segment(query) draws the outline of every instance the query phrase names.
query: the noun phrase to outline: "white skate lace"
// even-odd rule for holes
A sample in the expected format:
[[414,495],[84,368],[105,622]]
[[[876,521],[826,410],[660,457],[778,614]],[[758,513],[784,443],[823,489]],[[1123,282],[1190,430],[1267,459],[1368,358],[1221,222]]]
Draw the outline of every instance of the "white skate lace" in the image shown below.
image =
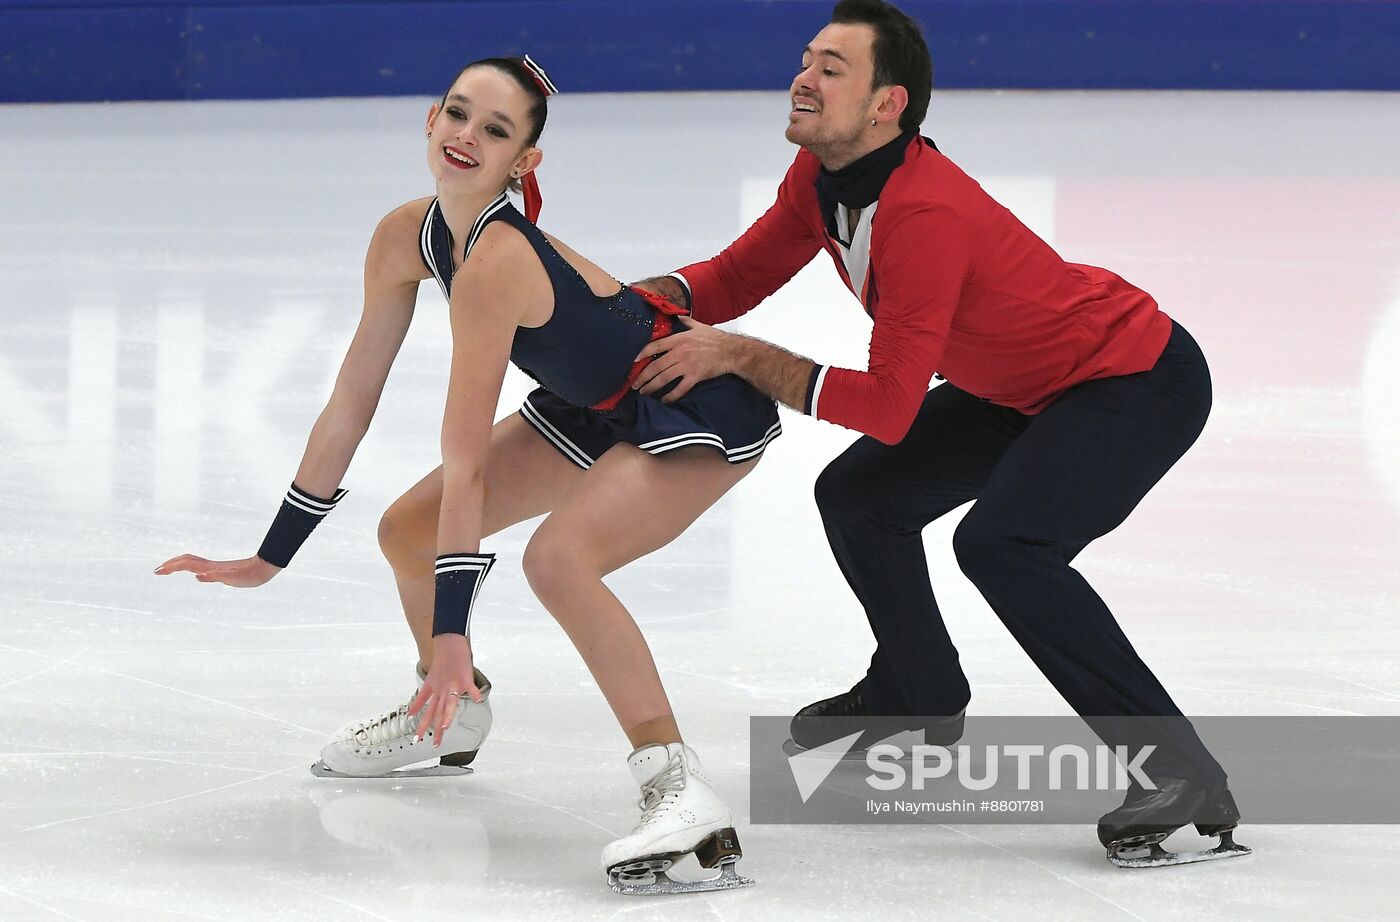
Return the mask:
[[650,781],[642,785],[642,796],[638,803],[643,812],[637,827],[638,830],[645,828],[663,816],[669,809],[673,802],[669,795],[677,795],[685,788],[684,768],[678,755],[674,755],[664,770]]
[[351,734],[358,744],[370,746],[379,746],[391,740],[407,736],[416,732],[417,717],[408,715],[408,705],[402,705],[397,710],[386,713],[375,719],[354,729]]

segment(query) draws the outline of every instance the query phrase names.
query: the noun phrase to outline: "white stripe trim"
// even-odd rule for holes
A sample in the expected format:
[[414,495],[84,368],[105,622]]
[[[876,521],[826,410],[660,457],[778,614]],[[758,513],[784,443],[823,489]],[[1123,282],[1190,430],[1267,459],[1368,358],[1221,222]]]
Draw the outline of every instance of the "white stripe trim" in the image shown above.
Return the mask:
[[476,563],[487,565],[494,560],[494,555],[480,554],[463,554],[459,555],[443,555],[437,559],[436,563],[437,567],[445,564],[464,563]]
[[486,572],[489,572],[489,565],[487,570],[482,573],[481,577],[476,581],[471,598],[468,604],[464,628],[464,634],[469,633],[471,619],[480,591],[485,580]]
[[555,428],[537,409],[532,406],[527,398],[521,405],[521,415],[543,437],[557,448],[572,461],[584,469],[590,469],[595,460]]
[[723,448],[723,440],[718,434],[711,432],[692,432],[671,436],[645,443],[640,443],[636,446],[644,450],[666,447],[673,442],[684,440],[707,439]]
[[435,575],[443,574],[453,572],[470,571],[479,573],[483,575],[490,569],[488,565],[466,564],[457,564],[459,565],[439,566],[435,568]]
[[293,506],[319,518],[324,518],[330,510],[317,508],[305,503],[290,493],[284,497],[284,501]]
[[755,447],[760,447],[766,444],[782,432],[780,421],[776,421],[759,440],[744,446],[740,446],[728,451],[732,453],[742,452]]
[[325,504],[318,501],[310,500],[303,495],[293,493],[289,492],[285,497],[290,501],[298,505],[313,509],[322,513],[327,513],[334,508],[334,504]]
[[686,292],[688,297],[693,298],[693,293],[689,282],[678,271],[676,272],[668,273],[667,277],[675,279],[680,283]]
[[831,366],[821,366],[814,386],[809,415],[815,418],[818,417],[818,410],[819,402],[824,383],[824,380]]
[[726,446],[721,437],[714,433],[708,432],[688,433],[640,444],[636,446],[653,454],[662,454],[683,447],[695,445],[704,445],[719,448],[731,462],[741,461],[760,454],[772,440],[782,433],[780,422],[775,422],[760,439],[752,443],[731,449]]
[[553,95],[560,93],[558,89],[543,69],[526,54],[523,59],[523,63],[528,68],[545,84],[546,96]]
[[[335,495],[330,501],[318,499],[294,487],[288,489],[287,497],[298,500],[306,505],[322,509],[327,512],[334,509],[340,497]],[[338,491],[342,496],[344,491]]]
[[420,248],[426,263],[432,272],[445,297],[450,300],[450,293],[432,251],[431,242],[431,229],[435,213],[439,210],[438,201],[434,199],[425,215],[424,223],[420,231]]
[[488,555],[466,554],[461,555],[445,555],[438,558],[435,565],[439,566],[451,564],[468,563],[482,565],[488,565],[494,558]]
[[496,212],[509,205],[509,200],[503,191],[500,196],[487,206],[476,220],[469,235],[464,252],[464,263],[484,230],[487,222]]

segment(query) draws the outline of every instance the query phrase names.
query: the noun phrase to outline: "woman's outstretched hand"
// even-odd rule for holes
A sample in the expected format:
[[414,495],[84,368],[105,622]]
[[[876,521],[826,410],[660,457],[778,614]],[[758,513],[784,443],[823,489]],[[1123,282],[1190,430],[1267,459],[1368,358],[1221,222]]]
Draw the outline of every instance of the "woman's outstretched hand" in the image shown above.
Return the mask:
[[422,688],[409,706],[409,714],[419,717],[417,735],[421,741],[429,730],[433,731],[433,745],[440,746],[446,731],[455,717],[461,697],[469,697],[478,703],[484,700],[482,693],[475,683],[472,653],[469,641],[465,636],[451,633],[434,636],[432,665]]
[[199,582],[220,583],[237,588],[250,588],[263,585],[280,572],[280,568],[256,556],[237,560],[214,561],[190,554],[183,554],[161,564],[153,571],[157,575],[168,575],[178,572],[191,572]]

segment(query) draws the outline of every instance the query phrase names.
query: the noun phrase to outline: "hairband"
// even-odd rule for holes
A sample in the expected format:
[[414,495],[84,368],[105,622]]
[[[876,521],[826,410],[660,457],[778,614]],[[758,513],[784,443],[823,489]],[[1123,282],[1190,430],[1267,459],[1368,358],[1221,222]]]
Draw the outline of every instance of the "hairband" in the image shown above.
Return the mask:
[[541,67],[526,54],[520,61],[522,65],[530,74],[546,97],[557,94],[559,90]]
[[[526,217],[531,223],[536,223],[542,204],[542,196],[533,169],[521,181]],[[545,71],[526,54],[519,62],[528,75],[532,78],[546,98],[560,92]]]

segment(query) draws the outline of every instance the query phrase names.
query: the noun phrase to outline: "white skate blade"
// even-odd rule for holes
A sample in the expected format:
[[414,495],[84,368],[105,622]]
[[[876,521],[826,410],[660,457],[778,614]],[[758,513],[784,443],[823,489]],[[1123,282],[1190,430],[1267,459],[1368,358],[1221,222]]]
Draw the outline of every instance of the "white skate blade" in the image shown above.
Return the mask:
[[673,859],[668,856],[630,862],[608,869],[609,886],[616,892],[629,895],[661,895],[737,889],[754,886],[755,880],[738,874],[736,870],[737,857],[722,859],[719,864],[720,873],[715,877],[695,881],[677,880],[665,873],[673,866]]
[[1227,834],[1215,848],[1201,850],[1178,852],[1168,852],[1158,844],[1154,844],[1110,850],[1108,860],[1117,867],[1135,869],[1165,867],[1197,863],[1252,854],[1252,849],[1235,843]]
[[412,766],[379,775],[349,775],[332,770],[319,760],[310,767],[311,775],[318,777],[354,780],[372,780],[459,776],[471,774],[474,770],[468,766],[435,765],[425,766]]

